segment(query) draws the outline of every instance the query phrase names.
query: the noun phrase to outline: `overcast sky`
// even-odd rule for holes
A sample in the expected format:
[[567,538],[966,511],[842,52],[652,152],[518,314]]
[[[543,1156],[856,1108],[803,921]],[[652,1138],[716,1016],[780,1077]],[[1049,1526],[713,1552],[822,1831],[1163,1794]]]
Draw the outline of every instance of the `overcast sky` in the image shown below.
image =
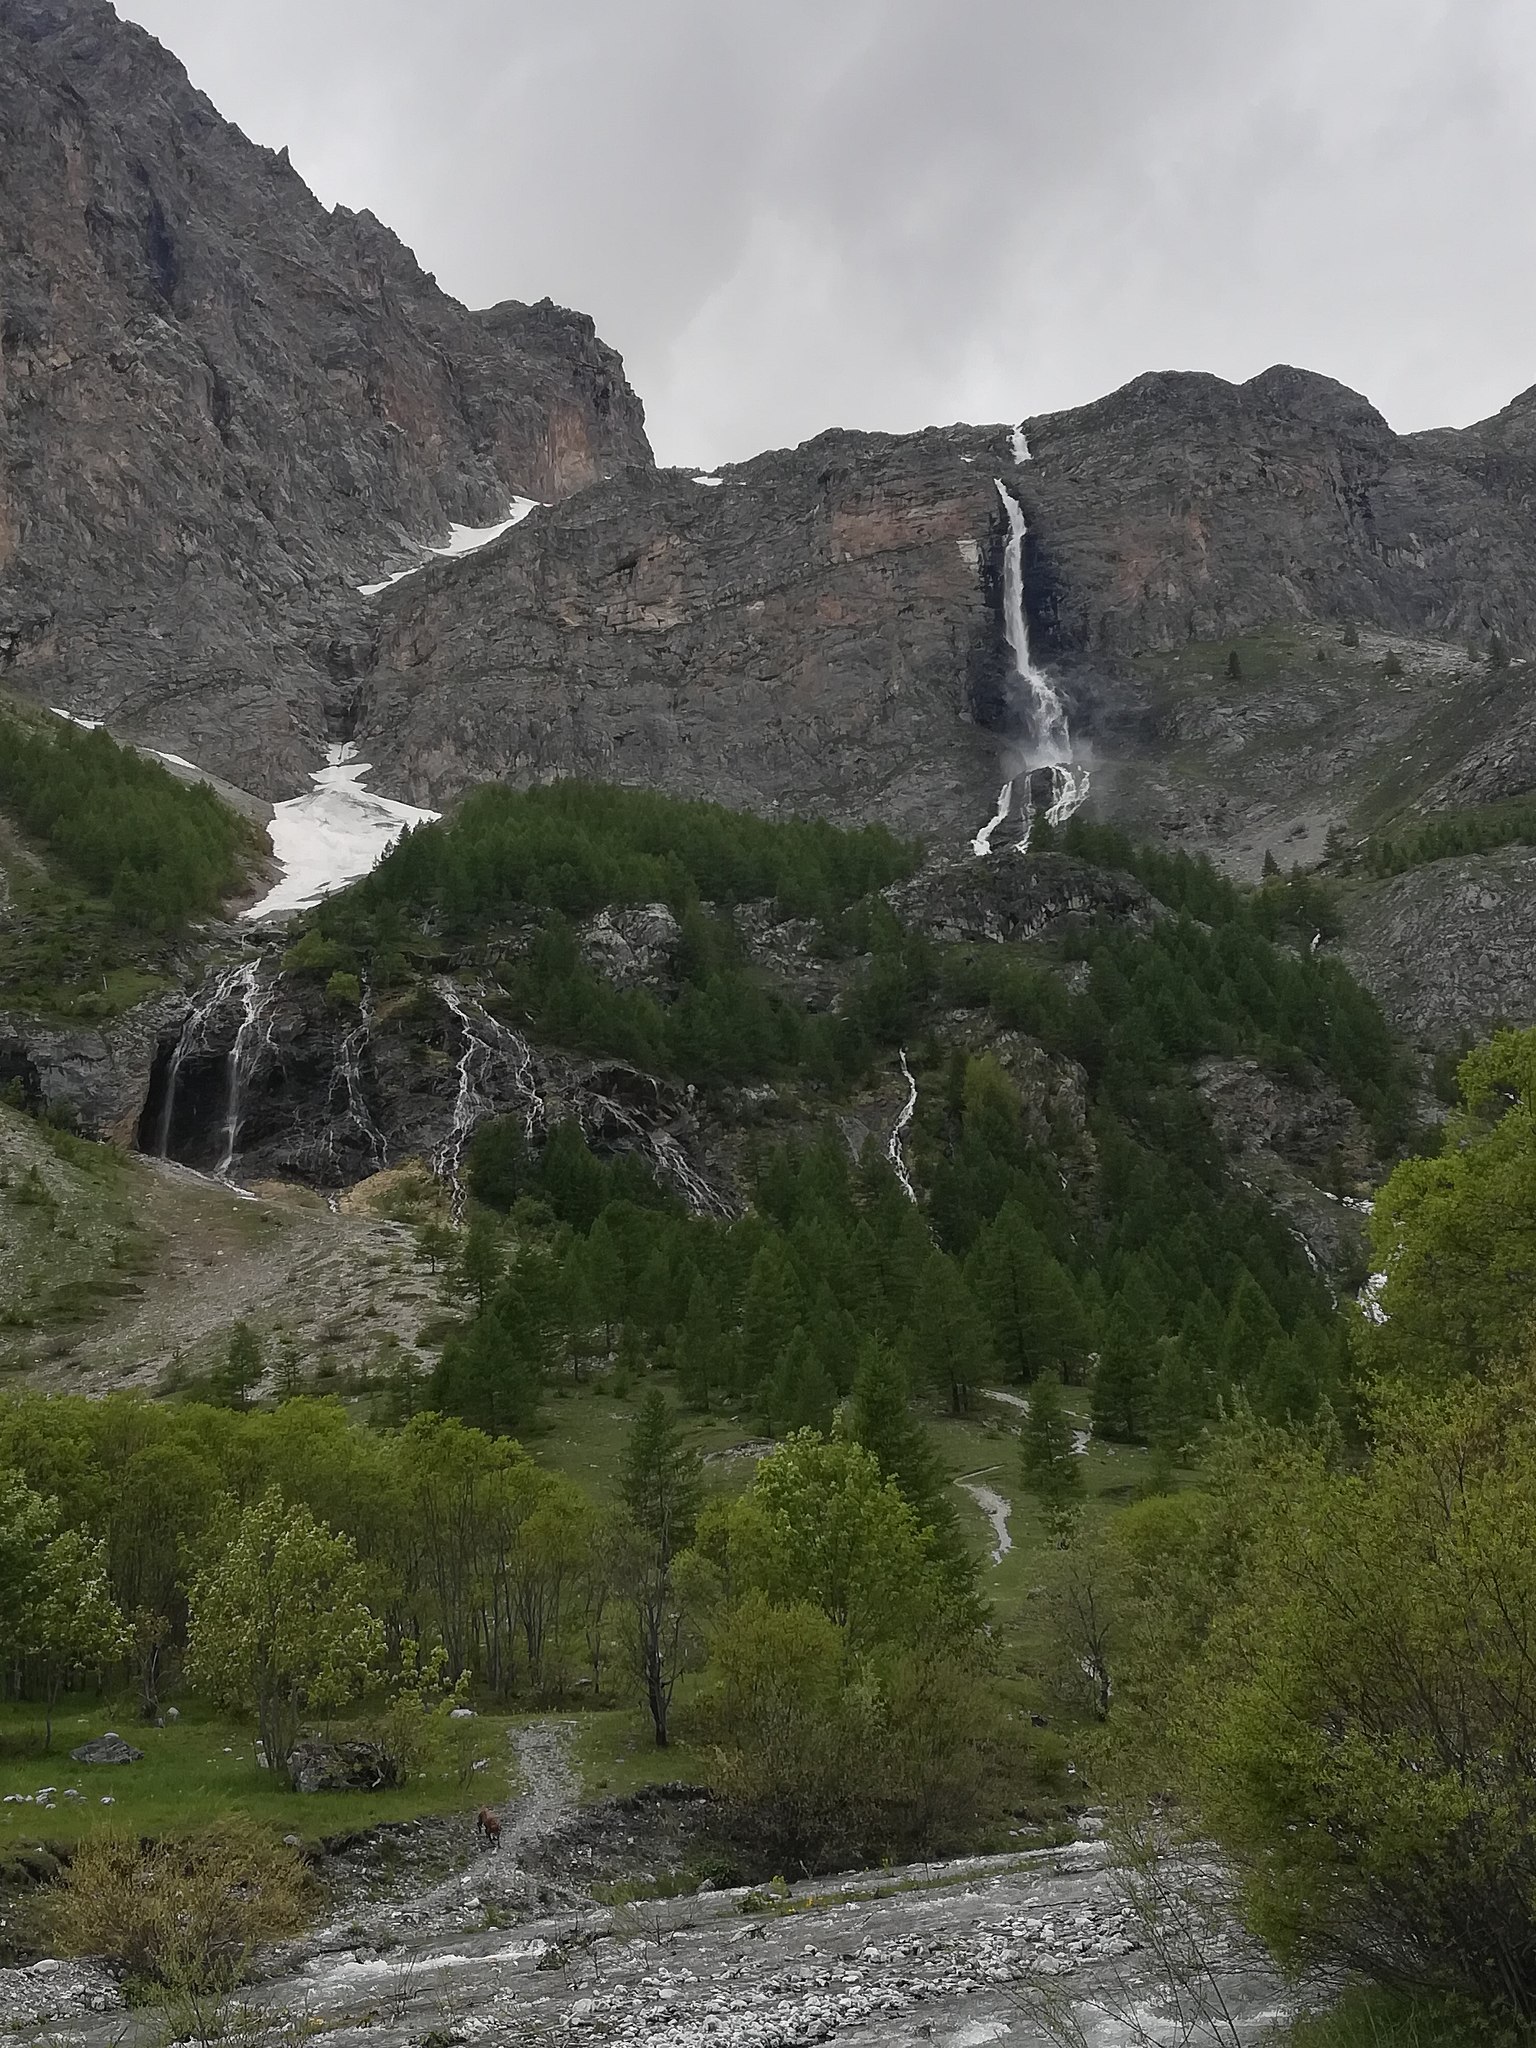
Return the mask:
[[588,311],[625,358],[662,461],[715,462],[798,440],[832,423],[903,430],[928,422],[1009,420],[1089,400],[1148,367],[1199,367],[1242,378],[1278,360],[1323,370],[1367,392],[1399,429],[1474,420],[1536,381],[1536,9],[1529,0],[119,0],[120,9],[168,43],[225,114],[291,159],[323,199],[371,209],[400,233],[446,288],[472,304],[546,295]]

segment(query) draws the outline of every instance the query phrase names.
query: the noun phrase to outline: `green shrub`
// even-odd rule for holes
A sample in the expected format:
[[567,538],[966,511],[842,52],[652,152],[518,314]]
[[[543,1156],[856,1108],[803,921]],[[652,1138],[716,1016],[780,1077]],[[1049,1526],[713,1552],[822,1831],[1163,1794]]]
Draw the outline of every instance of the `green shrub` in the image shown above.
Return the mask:
[[110,1833],[83,1839],[50,1905],[49,1930],[56,1947],[68,1954],[104,1956],[139,1987],[192,1996],[228,1991],[241,1982],[259,1944],[301,1932],[317,1903],[301,1855],[249,1821],[233,1819],[188,1835],[151,1842]]

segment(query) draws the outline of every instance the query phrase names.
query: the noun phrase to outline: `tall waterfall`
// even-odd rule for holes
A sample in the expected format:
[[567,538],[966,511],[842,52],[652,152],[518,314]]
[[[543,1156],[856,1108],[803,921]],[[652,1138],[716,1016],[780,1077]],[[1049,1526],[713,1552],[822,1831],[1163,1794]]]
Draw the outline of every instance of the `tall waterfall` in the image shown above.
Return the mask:
[[462,1216],[466,1198],[462,1175],[463,1156],[477,1126],[497,1111],[492,1076],[501,1068],[523,1108],[526,1135],[531,1139],[544,1116],[544,1107],[534,1073],[532,1051],[519,1034],[490,1015],[477,998],[443,976],[435,983],[436,991],[459,1025],[461,1048],[457,1068],[457,1088],[451,1126],[432,1159],[434,1174],[448,1186],[455,1222]]
[[906,1163],[903,1144],[904,1135],[915,1114],[918,1098],[918,1087],[909,1065],[904,1047],[899,1054],[900,1068],[908,1089],[907,1099],[894,1124],[887,1142],[887,1156],[907,1197],[915,1206],[918,1202],[918,1196]]
[[230,992],[238,991],[242,1006],[242,1016],[229,1057],[229,1091],[224,1125],[222,1154],[216,1170],[221,1180],[229,1177],[239,1145],[245,1087],[270,1043],[270,1016],[274,987],[260,984],[258,962],[251,961],[242,968]]
[[388,1164],[388,1142],[370,1107],[362,1061],[370,1038],[372,1018],[370,993],[365,984],[361,994],[359,1021],[341,1038],[327,1096],[330,1119],[326,1141],[333,1161],[338,1157],[338,1129],[352,1128],[366,1148],[367,1171],[378,1172]]
[[207,1056],[228,1027],[228,1013],[237,1009],[239,1018],[228,1053],[221,1055],[227,1072],[225,1103],[220,1129],[220,1154],[214,1170],[220,1178],[229,1178],[238,1147],[247,1087],[270,1041],[270,1011],[276,985],[260,980],[261,961],[248,958],[221,970],[188,1010],[169,1061],[152,1144],[145,1147],[161,1158],[170,1158],[179,1085],[186,1061]]
[[994,480],[1009,525],[1003,565],[1004,627],[1018,685],[1018,708],[1024,724],[1023,757],[1017,772],[1001,789],[996,813],[972,839],[972,851],[982,857],[993,851],[993,835],[1007,821],[1017,792],[1022,807],[1020,850],[1027,850],[1034,811],[1030,789],[1035,771],[1048,770],[1052,787],[1044,811],[1051,825],[1063,824],[1085,801],[1089,791],[1089,769],[1075,763],[1066,706],[1049,676],[1035,662],[1031,653],[1023,583],[1023,548],[1028,529],[1021,506],[1000,478]]

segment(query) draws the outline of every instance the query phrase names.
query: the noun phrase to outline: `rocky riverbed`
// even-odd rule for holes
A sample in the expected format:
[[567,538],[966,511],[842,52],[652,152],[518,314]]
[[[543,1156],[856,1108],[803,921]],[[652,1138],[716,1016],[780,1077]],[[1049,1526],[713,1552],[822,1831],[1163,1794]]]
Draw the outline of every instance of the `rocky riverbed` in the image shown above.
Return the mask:
[[[1167,1985],[1158,1940],[1126,1898],[1090,1818],[1081,1839],[1060,1848],[871,1871],[759,1889],[704,1890],[685,1897],[601,1906],[583,1889],[569,1843],[573,1792],[560,1727],[544,1723],[520,1734],[525,1795],[506,1810],[503,1852],[473,1854],[446,1880],[357,1912],[269,1960],[229,2021],[248,2044],[318,2041],[342,2048],[448,2048],[470,2043],[610,2044],[630,2048],[783,2048],[817,2042],[888,2048],[928,2041],[968,2048],[1003,2040],[1027,2048],[1063,2039],[1091,2048],[1218,2038],[1235,2048],[1262,2039],[1288,2010],[1280,1982],[1228,1932],[1208,1946],[1212,1972],[1202,1987]],[[0,2007],[15,2042],[130,2048],[163,2038],[163,2014],[125,2010],[116,1984],[97,1967],[51,1960],[0,1975]]]

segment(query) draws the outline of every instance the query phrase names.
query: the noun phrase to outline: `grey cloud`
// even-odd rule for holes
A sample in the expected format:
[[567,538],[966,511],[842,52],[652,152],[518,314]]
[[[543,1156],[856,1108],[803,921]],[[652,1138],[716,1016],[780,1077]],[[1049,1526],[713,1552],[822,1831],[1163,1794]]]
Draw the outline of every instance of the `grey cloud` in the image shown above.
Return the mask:
[[1083,401],[1149,367],[1203,367],[1238,377],[1285,358],[1363,388],[1401,428],[1481,417],[1536,378],[1536,226],[1528,200],[1536,164],[1536,15],[1519,0],[947,0],[438,0],[127,0],[126,10],[175,50],[222,110],[263,142],[283,144],[323,198],[369,207],[398,230],[447,287],[473,303],[547,294],[590,311],[627,360],[663,460],[727,460],[837,423],[898,428],[949,418],[1004,419]]

